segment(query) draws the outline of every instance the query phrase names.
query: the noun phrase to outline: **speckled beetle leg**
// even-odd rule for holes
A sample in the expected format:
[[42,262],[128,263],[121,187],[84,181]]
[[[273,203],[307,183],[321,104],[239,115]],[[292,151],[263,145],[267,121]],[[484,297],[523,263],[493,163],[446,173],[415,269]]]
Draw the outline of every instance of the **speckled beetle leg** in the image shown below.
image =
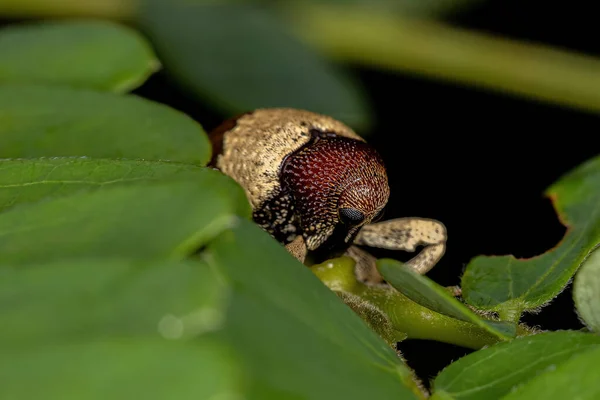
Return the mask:
[[361,229],[354,242],[355,244],[392,250],[414,251],[418,245],[425,245],[422,251],[412,259],[405,263],[420,274],[425,274],[439,261],[445,252],[447,236],[446,229],[442,223],[434,220],[422,218],[399,218],[366,225]]
[[384,280],[377,269],[376,264],[376,258],[372,255],[364,250],[356,246],[350,246],[343,255],[353,258],[356,263],[355,270],[356,279],[361,282],[370,285],[383,284]]
[[304,263],[307,253],[307,249],[306,244],[302,236],[297,236],[294,240],[286,245],[285,246],[288,252],[289,252],[302,263]]

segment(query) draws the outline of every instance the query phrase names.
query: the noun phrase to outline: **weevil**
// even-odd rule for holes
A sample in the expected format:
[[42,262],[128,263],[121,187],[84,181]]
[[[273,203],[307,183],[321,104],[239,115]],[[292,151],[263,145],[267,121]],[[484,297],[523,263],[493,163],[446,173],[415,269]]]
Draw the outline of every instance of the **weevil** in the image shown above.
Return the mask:
[[346,124],[327,116],[304,110],[285,108],[256,109],[226,121],[209,133],[214,153],[210,165],[234,179],[244,189],[253,211],[252,219],[301,262],[306,263],[309,255],[313,261],[323,256],[346,255],[357,261],[356,274],[359,280],[366,283],[379,283],[383,281],[375,266],[375,258],[363,248],[370,247],[415,252],[418,246],[423,246],[422,250],[405,264],[420,274],[425,274],[443,257],[446,248],[447,234],[445,226],[437,220],[414,217],[378,221],[389,199],[390,191],[386,169],[382,158],[376,150]]

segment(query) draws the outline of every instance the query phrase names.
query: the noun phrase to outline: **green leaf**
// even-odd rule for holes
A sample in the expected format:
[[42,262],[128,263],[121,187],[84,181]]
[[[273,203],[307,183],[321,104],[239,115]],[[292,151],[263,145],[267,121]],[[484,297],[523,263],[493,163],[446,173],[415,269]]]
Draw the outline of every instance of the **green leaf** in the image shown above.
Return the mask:
[[600,359],[600,347],[596,347],[587,352],[583,352],[557,366],[551,365],[546,372],[534,378],[524,386],[518,387],[509,394],[501,399],[506,400],[526,400],[537,398],[552,400],[574,399],[581,400],[597,400],[600,396],[600,386],[597,379],[600,375],[600,367],[598,363]]
[[[454,362],[447,367],[435,378],[433,385],[434,399],[443,399],[447,398],[459,400],[494,399],[503,398],[517,387],[546,376],[551,376],[555,370],[562,370],[581,354],[596,354],[594,367],[596,380],[592,386],[598,387],[597,382],[598,373],[597,361],[600,355],[600,336],[574,331],[559,331],[543,333],[531,336],[518,338],[510,342],[500,343],[485,349],[474,352]],[[548,399],[574,399],[579,397],[571,394],[557,397],[544,395],[540,392],[532,392],[530,397],[517,397],[527,399],[539,398]],[[565,382],[565,388],[576,384],[572,382]]]
[[[87,399],[129,399],[133,396],[155,399],[173,398],[200,399],[239,394],[239,367],[230,348],[207,337],[206,333],[218,329],[227,315],[227,289],[212,269],[204,263],[191,261],[175,262],[138,263],[133,261],[104,259],[49,263],[24,267],[0,266],[0,316],[3,328],[0,333],[0,374],[3,378],[2,398]],[[36,384],[30,384],[33,375]]]
[[595,332],[600,333],[600,250],[595,250],[585,262],[575,277],[573,287],[573,294],[574,300],[578,314],[589,328]]
[[206,101],[212,103],[226,114],[230,115],[265,107],[293,107],[326,114],[345,122],[357,130],[365,129],[369,126],[371,117],[361,90],[346,74],[300,42],[288,32],[285,23],[266,7],[255,4],[176,1],[167,3],[161,0],[143,0],[140,18],[143,28],[154,44],[166,70],[171,72],[181,85]]
[[203,165],[207,163],[211,155],[210,143],[201,126],[184,114],[166,106],[130,95],[118,95],[64,87],[9,84],[0,86],[0,158],[25,158],[75,156],[84,156],[100,158],[120,158],[173,161]]
[[119,338],[115,340],[106,339],[93,342],[77,342],[57,344],[53,346],[3,349],[3,356],[0,360],[0,374],[3,378],[2,392],[3,398],[12,399],[77,400],[130,399],[136,397],[155,400],[171,398],[184,399],[243,399],[238,368],[224,345],[206,340],[199,340],[193,343],[168,342],[164,340]]
[[206,175],[204,168],[192,165],[150,161],[118,160],[78,158],[47,158],[43,159],[10,159],[0,160],[0,211],[21,203],[34,202],[43,198],[60,197],[69,195],[79,191],[98,189],[113,185],[121,185],[146,181],[165,179],[201,179]]
[[486,320],[480,317],[451,295],[447,289],[439,285],[427,277],[419,274],[397,261],[389,259],[379,259],[377,262],[378,269],[387,282],[400,292],[415,302],[437,312],[463,321],[472,323],[482,328],[495,335],[502,340],[506,340],[510,339],[516,335],[516,326],[513,324],[497,321]]
[[0,85],[7,82],[56,84],[118,92],[126,92],[139,86],[158,68],[159,64],[148,42],[134,30],[105,20],[87,21],[70,20],[59,22],[26,23],[10,25],[0,30]]
[[533,310],[547,303],[563,290],[591,250],[600,243],[600,157],[589,161],[565,176],[547,190],[546,195],[550,197],[561,220],[568,228],[567,233],[559,245],[553,249],[539,256],[520,261],[513,256],[490,257],[484,256],[475,257],[468,265],[462,279],[463,296],[467,303],[479,309],[497,311],[503,319],[517,321],[524,310]]
[[177,339],[187,339],[219,328],[226,316],[226,288],[208,265],[195,261],[171,261],[139,262],[131,260],[113,259],[108,255],[101,259],[84,259],[76,261],[58,261],[26,266],[0,265],[0,313],[4,329],[0,330],[0,342],[25,347],[32,345],[52,344],[70,341],[92,341],[105,338],[134,337]]
[[[0,374],[3,378],[2,393],[4,398],[17,399],[78,400],[127,399],[140,396],[146,399],[229,399],[242,398],[239,372],[234,360],[223,345],[206,340],[202,340],[195,343],[170,343],[164,340],[118,338],[118,340],[100,340],[93,342],[80,342],[64,343],[51,346],[10,349],[3,349],[3,356],[0,362]],[[35,375],[35,385],[30,379]]]
[[79,193],[42,202],[15,207],[0,214],[0,258],[3,263],[12,264],[36,263],[68,258],[105,257],[126,257],[149,260],[157,258],[180,259],[190,254],[236,221],[236,214],[250,218],[250,207],[242,190],[234,181],[214,170],[206,169],[197,180],[165,183],[141,184],[111,187],[98,191]]
[[305,266],[298,262],[266,233],[249,221],[242,220],[234,229],[225,232],[209,245],[206,251],[206,260],[225,275],[233,288],[229,316],[223,328],[217,335],[235,344],[250,376],[252,398],[265,399],[297,398],[321,400],[338,399],[411,399],[422,398],[414,382],[410,371],[391,348]]

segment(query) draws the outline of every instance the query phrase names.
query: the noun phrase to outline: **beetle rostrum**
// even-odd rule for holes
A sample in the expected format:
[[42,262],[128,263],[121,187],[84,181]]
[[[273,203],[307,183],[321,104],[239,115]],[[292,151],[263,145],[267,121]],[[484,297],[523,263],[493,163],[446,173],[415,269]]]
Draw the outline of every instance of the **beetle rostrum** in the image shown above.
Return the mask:
[[212,165],[229,175],[243,187],[253,207],[253,219],[277,240],[285,244],[292,242],[299,234],[303,237],[308,250],[316,250],[337,231],[345,244],[350,243],[362,226],[369,223],[380,213],[388,201],[389,191],[386,172],[383,161],[377,152],[347,126],[329,117],[303,110],[277,108],[256,110],[224,123],[210,134],[215,151]]

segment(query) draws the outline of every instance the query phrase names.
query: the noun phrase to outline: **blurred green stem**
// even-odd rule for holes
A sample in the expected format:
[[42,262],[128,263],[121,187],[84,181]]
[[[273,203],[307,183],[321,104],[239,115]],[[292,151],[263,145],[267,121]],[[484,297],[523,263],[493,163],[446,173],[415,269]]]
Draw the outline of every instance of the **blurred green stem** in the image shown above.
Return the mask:
[[338,59],[387,69],[398,70],[520,95],[561,105],[594,111],[600,110],[600,59],[527,43],[505,39],[472,31],[461,30],[432,21],[406,19],[392,14],[375,13],[366,8],[301,5],[294,2],[281,10],[292,23],[292,27],[298,36],[327,54]]

